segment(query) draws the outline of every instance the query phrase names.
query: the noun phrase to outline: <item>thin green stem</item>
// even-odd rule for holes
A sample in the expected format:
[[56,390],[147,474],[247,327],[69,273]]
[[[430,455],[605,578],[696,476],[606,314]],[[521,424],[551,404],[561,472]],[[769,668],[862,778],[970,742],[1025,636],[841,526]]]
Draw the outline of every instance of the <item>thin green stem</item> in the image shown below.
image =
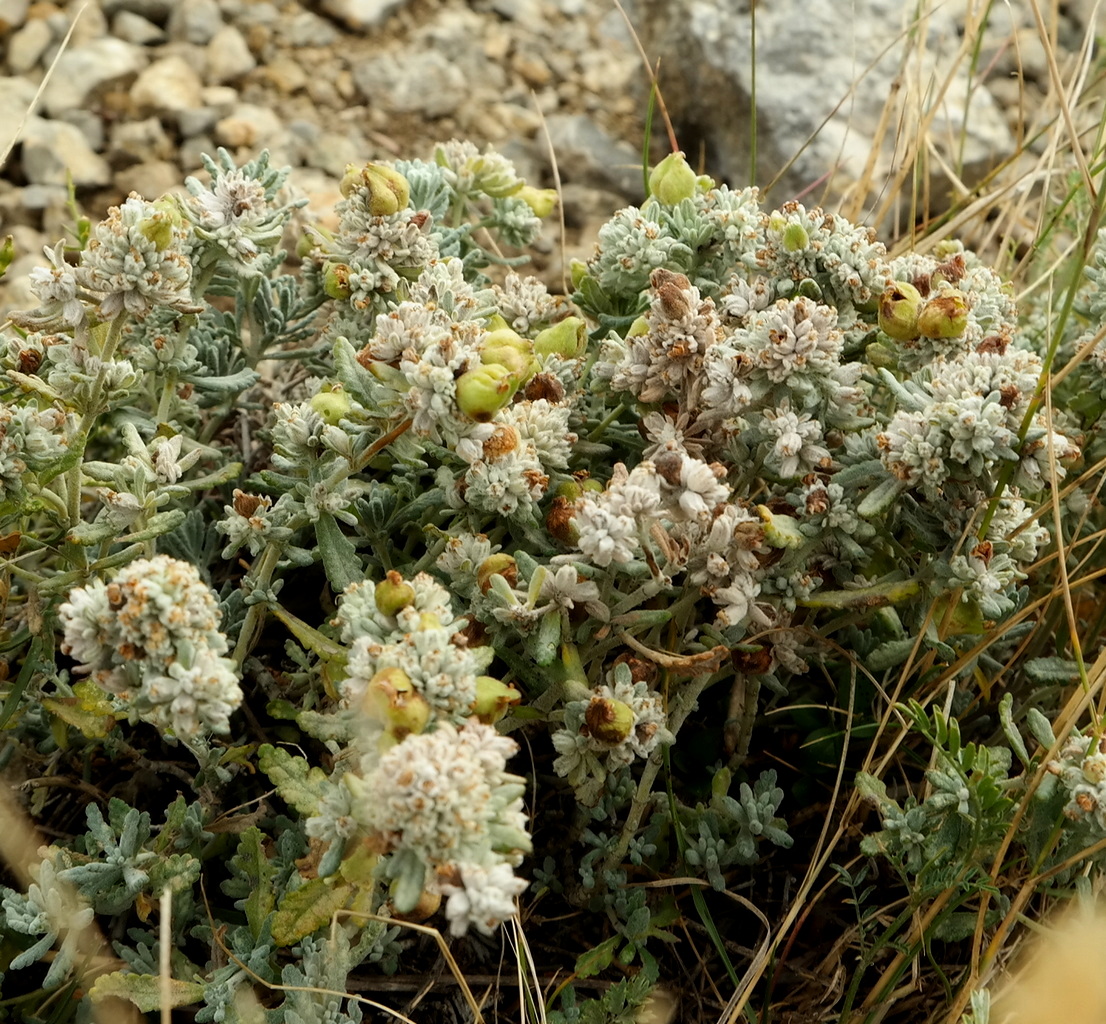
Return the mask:
[[[663,764],[663,750],[655,750],[647,762],[641,776],[616,845],[608,854],[597,873],[597,877],[602,879],[605,874],[621,863],[646,811],[651,805],[652,786]],[[698,699],[716,677],[715,673],[695,677],[683,685],[672,702],[667,724],[674,737],[690,713],[696,707]]]

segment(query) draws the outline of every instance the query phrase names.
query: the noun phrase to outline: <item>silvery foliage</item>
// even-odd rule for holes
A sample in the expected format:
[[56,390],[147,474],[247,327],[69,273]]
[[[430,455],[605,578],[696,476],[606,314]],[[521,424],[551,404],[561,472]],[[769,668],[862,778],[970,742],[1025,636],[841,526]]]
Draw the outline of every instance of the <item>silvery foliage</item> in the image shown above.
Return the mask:
[[[587,869],[599,888],[624,884],[623,858],[642,864],[659,853],[649,834],[654,812],[692,835],[684,860],[719,885],[729,864],[754,862],[763,839],[786,846],[780,792],[769,775],[694,809],[673,799],[662,813],[651,789],[664,753],[708,686],[740,674],[782,687],[825,653],[816,633],[833,616],[855,616],[855,653],[873,673],[901,664],[917,646],[952,654],[1021,606],[1027,569],[1051,538],[1032,512],[1078,456],[1077,430],[1050,421],[1037,400],[1043,358],[1018,331],[1013,306],[997,277],[961,248],[891,260],[870,231],[794,202],[768,212],[754,189],[735,191],[701,178],[677,195],[670,188],[610,218],[589,261],[572,267],[572,302],[513,270],[504,250],[530,244],[553,197],[525,183],[503,156],[454,140],[426,160],[349,169],[333,227],[310,221],[265,156],[239,168],[222,152],[183,199],[129,199],[91,230],[80,252],[54,245],[33,282],[39,306],[16,314],[0,356],[8,384],[0,411],[0,529],[22,547],[8,627],[41,660],[43,628],[61,630],[64,662],[41,666],[25,696],[69,702],[69,735],[85,744],[130,715],[189,743],[200,762],[199,788],[238,782],[246,748],[212,746],[212,734],[245,737],[243,698],[324,745],[327,769],[271,744],[256,755],[293,816],[280,825],[299,847],[266,851],[249,828],[238,839],[229,948],[248,969],[274,982],[277,946],[300,949],[285,981],[314,984],[326,974],[320,937],[336,893],[364,916],[334,924],[334,941],[358,944],[368,913],[410,913],[440,898],[452,933],[489,932],[513,915],[525,882],[514,874],[532,845],[522,804],[526,781],[512,772],[511,708],[524,698],[584,816],[604,812]],[[54,856],[100,914],[118,914],[160,884],[148,821],[121,812],[106,833],[89,811],[94,845]],[[62,938],[41,889],[5,897],[5,927],[35,940],[22,959]],[[938,764],[941,821],[962,810],[964,779],[974,771],[1000,791],[998,756]],[[205,988],[203,1019],[225,1019],[245,969],[215,962],[187,967]],[[295,636],[280,681],[250,659],[267,624]],[[298,583],[324,577],[338,608],[331,621],[306,621]],[[283,1019],[358,1019],[358,1006],[293,998]],[[198,839],[170,865],[175,893],[191,892],[205,848]],[[907,278],[929,310],[884,312],[886,295]],[[886,799],[886,833],[921,834],[914,814]],[[38,706],[18,724],[33,743],[56,743]],[[82,707],[72,684],[83,675],[105,690],[104,706]],[[650,908],[615,891],[607,906],[646,924]],[[297,225],[299,271],[283,274],[282,239]],[[925,612],[941,601],[953,631],[939,637]]]

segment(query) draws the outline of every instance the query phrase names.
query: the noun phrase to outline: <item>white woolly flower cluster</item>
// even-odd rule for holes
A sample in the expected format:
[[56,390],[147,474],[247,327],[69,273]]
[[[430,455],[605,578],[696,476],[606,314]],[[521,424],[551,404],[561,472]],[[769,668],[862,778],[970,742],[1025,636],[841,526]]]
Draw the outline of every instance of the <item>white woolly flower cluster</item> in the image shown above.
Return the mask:
[[706,521],[716,507],[726,502],[730,495],[722,464],[710,464],[689,456],[672,443],[629,471],[622,463],[617,464],[606,489],[595,497],[585,496],[576,501],[574,523],[578,530],[577,548],[598,567],[629,562],[635,558],[652,523],[664,518],[671,522]]
[[99,581],[71,590],[67,601],[58,608],[64,634],[61,650],[80,663],[78,671],[90,673],[96,684],[127,699],[138,717],[179,736],[194,736],[202,731],[227,732],[230,714],[241,703],[242,694],[233,662],[224,656],[228,641],[218,629],[220,614],[215,596],[192,565],[163,555],[130,563],[109,583]]
[[[968,478],[989,485],[989,475],[1000,462],[1018,462],[1016,482],[1032,492],[1042,488],[1051,454],[1060,462],[1078,454],[1078,448],[1065,436],[1049,429],[1042,413],[1034,417],[1019,459],[1018,434],[1043,364],[1037,355],[1002,345],[995,348],[965,353],[952,359],[935,361],[927,372],[916,374],[911,382],[896,389],[902,405],[876,439],[884,465],[899,480],[922,489],[931,499],[938,499],[947,480]],[[1058,466],[1058,476],[1064,476],[1063,466]]]
[[567,428],[571,410],[569,404],[555,404],[543,398],[516,402],[501,411],[493,422],[472,427],[468,437],[456,442],[455,452],[469,465],[462,478],[455,483],[449,471],[443,469],[441,476],[455,507],[467,506],[483,511],[530,518],[549,485],[549,471],[566,469],[575,435]]
[[189,229],[183,225],[178,211],[170,202],[150,203],[133,193],[121,206],[110,208],[108,216],[94,227],[87,247],[81,254],[81,262],[75,273],[81,288],[100,296],[99,315],[104,320],[112,319],[124,311],[138,319],[144,319],[157,308],[167,308],[183,313],[200,313],[204,308],[194,303],[191,295],[192,267],[188,254],[191,243]]
[[608,681],[595,689],[589,699],[568,702],[565,706],[563,727],[553,732],[553,744],[559,756],[554,760],[554,770],[576,788],[595,793],[607,772],[632,763],[635,758],[648,758],[660,745],[673,743],[675,737],[667,727],[667,720],[660,697],[642,680],[634,681],[629,665],[624,663],[616,666],[608,675]]
[[511,871],[531,848],[522,801],[526,780],[505,771],[507,761],[518,749],[514,741],[498,734],[494,728],[471,720],[457,728],[442,722],[432,731],[411,735],[384,753],[366,778],[351,774],[344,777],[352,794],[351,813],[399,862],[417,860],[417,886],[449,895],[446,912],[454,935],[464,934],[470,924],[486,935],[515,912],[514,899],[527,885]]
[[40,468],[63,455],[68,447],[67,429],[74,427],[74,416],[53,408],[40,410],[31,405],[15,406],[0,402],[0,499],[9,500],[20,497],[24,489],[23,475],[30,469]]
[[342,701],[353,706],[362,700],[375,676],[387,669],[397,669],[404,673],[414,693],[426,701],[433,716],[461,723],[470,715],[477,695],[477,680],[495,655],[491,647],[470,647],[462,632],[468,621],[453,619],[449,592],[425,573],[405,582],[398,574],[390,574],[384,585],[398,588],[409,587],[401,599],[410,601],[392,616],[381,610],[377,587],[368,581],[350,586],[343,596],[335,624],[340,626],[343,641],[349,644],[346,679],[342,682]]
[[835,304],[839,309],[867,306],[882,291],[888,279],[885,247],[877,241],[874,230],[853,225],[841,217],[825,213],[819,207],[808,210],[798,202],[788,201],[779,210],[764,216],[765,246],[756,252],[756,267],[773,279],[790,280],[796,284],[806,279],[827,278],[834,291]]
[[1106,752],[1102,748],[1101,740],[1095,744],[1093,736],[1081,736],[1073,733],[1059,751],[1059,758],[1048,763],[1048,771],[1059,778],[1060,783],[1070,798],[1063,811],[1067,817],[1076,821],[1087,819],[1095,825],[1099,831],[1106,833]]
[[661,268],[653,271],[650,280],[652,292],[650,309],[644,319],[647,331],[641,334],[632,333],[626,338],[624,351],[619,362],[603,372],[610,374],[612,389],[631,391],[641,402],[653,403],[680,392],[687,382],[700,375],[707,350],[722,338],[722,327],[712,300],[701,298],[700,291],[683,275]]

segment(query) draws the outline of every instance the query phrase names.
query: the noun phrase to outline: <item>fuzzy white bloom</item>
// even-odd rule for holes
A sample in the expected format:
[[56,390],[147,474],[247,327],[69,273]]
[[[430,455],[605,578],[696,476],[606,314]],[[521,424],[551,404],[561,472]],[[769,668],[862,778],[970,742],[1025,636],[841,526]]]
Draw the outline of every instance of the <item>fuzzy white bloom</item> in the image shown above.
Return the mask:
[[528,882],[515,876],[509,864],[499,863],[487,868],[479,864],[463,863],[457,866],[459,884],[445,883],[440,886],[442,893],[448,896],[445,914],[450,923],[450,931],[455,937],[464,935],[470,925],[485,935],[492,935],[496,927],[516,914],[515,898],[526,889]]
[[53,248],[47,247],[43,250],[51,266],[33,268],[29,275],[32,290],[42,305],[30,315],[36,319],[56,319],[73,328],[83,323],[86,317],[86,308],[79,294],[79,286],[75,270],[65,261],[65,243],[63,239]]
[[64,634],[61,650],[81,663],[78,670],[87,673],[103,688],[128,697],[139,716],[179,735],[193,735],[204,729],[227,732],[229,714],[241,703],[242,695],[232,661],[221,656],[227,651],[227,640],[218,629],[220,614],[215,596],[190,564],[163,555],[133,562],[122,570],[110,584],[99,580],[70,592],[68,600],[58,607]]
[[595,501],[585,498],[578,503],[574,522],[579,531],[577,546],[582,553],[598,567],[606,567],[613,562],[624,563],[632,560],[639,548],[636,520],[626,515],[615,514]]
[[602,778],[602,772],[595,772],[601,762],[608,771],[629,764],[636,758],[648,758],[660,745],[673,743],[674,737],[668,726],[661,698],[643,681],[634,682],[629,667],[621,664],[608,674],[608,682],[594,689],[589,700],[573,701],[566,705],[564,725],[553,734],[553,744],[559,755],[554,762],[554,770],[576,787],[589,776]]
[[166,206],[149,203],[132,193],[122,206],[111,208],[106,219],[94,226],[88,246],[82,253],[76,277],[81,287],[103,296],[99,309],[100,318],[108,321],[124,311],[139,319],[146,318],[155,308],[163,307],[185,313],[200,313],[203,309],[191,300],[192,266],[186,253],[189,243],[189,231],[180,224],[179,216]]
[[1106,832],[1106,753],[1101,748],[1101,743],[1094,743],[1094,736],[1071,735],[1059,752],[1059,758],[1048,763],[1048,771],[1058,776],[1062,786],[1070,798],[1064,809],[1065,816],[1073,820],[1090,819],[1100,832]]
[[162,674],[144,676],[142,689],[134,696],[133,703],[142,718],[164,731],[170,731],[179,736],[194,735],[205,730],[217,733],[229,732],[229,715],[240,705],[243,696],[232,661],[217,654],[208,648],[200,647],[187,662],[183,656],[165,666]]
[[441,628],[461,629],[464,625],[455,619],[449,591],[427,573],[420,573],[404,582],[411,586],[414,594],[412,602],[394,615],[386,614],[380,610],[376,602],[374,581],[367,579],[350,585],[342,594],[332,625],[339,627],[341,642],[348,645],[363,636],[380,644],[400,643],[409,631],[419,628],[423,615],[432,615]]
[[388,850],[417,858],[424,868],[447,884],[455,884],[461,865],[474,865],[489,869],[499,866],[517,866],[531,848],[522,801],[526,781],[506,771],[506,762],[518,749],[514,741],[497,733],[493,727],[470,721],[458,728],[442,722],[431,732],[413,734],[383,753],[366,778],[350,772],[344,779],[352,794],[351,812],[364,828],[377,835]]
[[778,409],[764,411],[761,420],[761,428],[772,444],[764,461],[784,479],[792,479],[809,473],[830,457],[830,451],[823,445],[822,424],[808,413],[792,411],[789,403],[785,401]]

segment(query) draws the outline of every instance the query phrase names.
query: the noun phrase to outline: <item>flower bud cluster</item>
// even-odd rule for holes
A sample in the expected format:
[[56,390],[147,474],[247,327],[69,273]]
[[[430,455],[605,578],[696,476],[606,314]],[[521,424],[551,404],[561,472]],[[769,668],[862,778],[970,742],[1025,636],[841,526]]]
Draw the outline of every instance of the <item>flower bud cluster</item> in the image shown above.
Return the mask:
[[457,727],[443,721],[432,731],[410,736],[383,754],[374,769],[365,777],[351,773],[344,777],[352,797],[351,814],[403,868],[394,872],[400,882],[392,894],[401,913],[411,909],[409,893],[417,897],[424,888],[448,895],[446,911],[452,934],[463,935],[470,925],[486,935],[515,913],[514,900],[528,885],[511,871],[532,848],[522,803],[526,780],[506,772],[506,762],[518,749],[514,741],[497,733],[493,727],[473,721]]
[[587,779],[602,781],[606,774],[632,762],[637,758],[648,758],[661,745],[673,742],[661,701],[644,680],[635,681],[629,664],[621,663],[608,673],[607,683],[597,686],[588,699],[571,701],[565,705],[563,726],[553,733],[553,744],[559,755],[554,763],[554,770],[576,787],[583,785]]
[[1102,751],[1102,744],[1091,736],[1072,734],[1061,749],[1057,760],[1049,762],[1047,770],[1058,777],[1061,786],[1070,799],[1063,809],[1066,816],[1075,821],[1088,820],[1101,832],[1106,832],[1106,751]]
[[204,731],[227,732],[230,713],[241,703],[242,695],[233,663],[224,656],[228,644],[218,628],[220,614],[215,596],[192,565],[163,555],[132,562],[109,583],[98,581],[72,590],[58,611],[65,635],[61,650],[79,662],[78,671],[88,673],[99,686],[124,698],[137,716],[179,736],[194,736]]

